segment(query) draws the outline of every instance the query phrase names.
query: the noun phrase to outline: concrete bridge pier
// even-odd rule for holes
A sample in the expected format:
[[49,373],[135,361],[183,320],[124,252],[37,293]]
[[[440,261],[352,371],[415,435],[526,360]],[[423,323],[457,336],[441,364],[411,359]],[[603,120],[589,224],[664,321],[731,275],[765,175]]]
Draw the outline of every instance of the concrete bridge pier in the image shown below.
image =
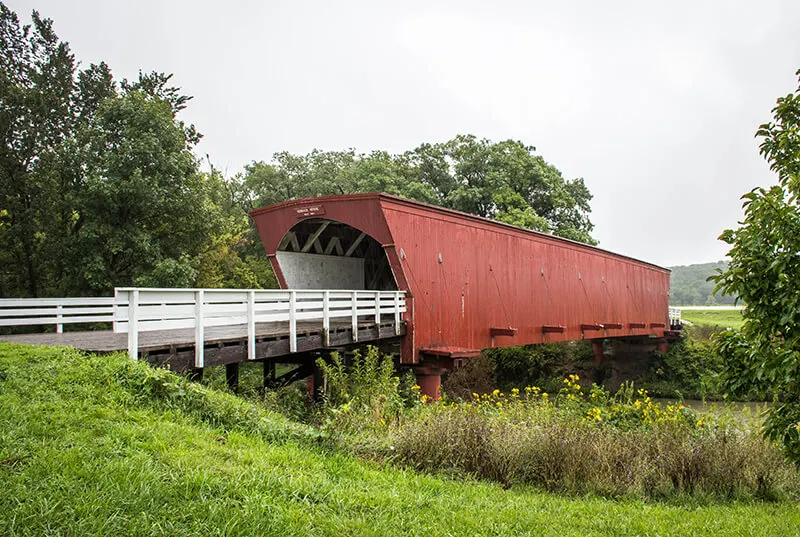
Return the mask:
[[420,394],[426,396],[429,401],[435,401],[440,399],[441,393],[441,376],[447,369],[438,365],[422,365],[414,367],[414,372],[417,384],[420,388]]

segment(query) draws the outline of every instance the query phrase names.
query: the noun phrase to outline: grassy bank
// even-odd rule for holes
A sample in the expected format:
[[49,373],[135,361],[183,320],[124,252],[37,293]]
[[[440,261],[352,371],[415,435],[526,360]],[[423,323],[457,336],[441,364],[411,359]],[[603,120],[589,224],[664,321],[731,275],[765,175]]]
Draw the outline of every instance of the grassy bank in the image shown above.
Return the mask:
[[0,344],[0,534],[5,535],[576,535],[794,535],[800,531],[800,509],[792,502],[726,502],[709,505],[609,500],[593,497],[567,497],[518,486],[505,490],[498,484],[424,475],[329,453],[318,447],[317,432],[234,396],[192,384],[166,371],[156,371],[119,355],[105,357],[85,356],[75,351]]
[[690,322],[694,325],[701,326],[717,326],[721,328],[729,328],[738,329],[743,325],[742,310],[712,310],[681,310],[681,318]]

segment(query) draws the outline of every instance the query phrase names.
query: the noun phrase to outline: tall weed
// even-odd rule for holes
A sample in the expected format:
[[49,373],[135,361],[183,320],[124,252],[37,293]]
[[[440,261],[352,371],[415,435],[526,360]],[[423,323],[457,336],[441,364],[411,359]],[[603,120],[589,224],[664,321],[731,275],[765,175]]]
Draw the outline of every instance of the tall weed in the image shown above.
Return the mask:
[[574,375],[564,381],[563,388],[556,394],[548,394],[535,387],[510,393],[474,394],[472,401],[464,403],[437,403],[408,413],[392,427],[389,451],[393,460],[422,470],[469,474],[481,478],[494,479],[506,484],[525,483],[556,491],[656,498],[690,495],[695,497],[775,499],[798,493],[798,471],[786,460],[775,446],[766,442],[757,434],[726,421],[699,415],[678,403],[663,406],[653,401],[644,390],[636,390],[628,383],[613,395],[594,385],[587,395]]

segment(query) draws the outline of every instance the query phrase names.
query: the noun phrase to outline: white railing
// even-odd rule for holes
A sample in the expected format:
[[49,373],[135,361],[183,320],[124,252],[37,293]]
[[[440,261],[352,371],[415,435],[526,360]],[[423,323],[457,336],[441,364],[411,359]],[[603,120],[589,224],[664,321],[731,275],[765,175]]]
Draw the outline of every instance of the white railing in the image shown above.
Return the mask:
[[63,324],[92,323],[114,323],[114,297],[89,297],[87,298],[42,298],[0,299],[0,326],[16,326],[55,325],[57,333],[63,333]]
[[329,346],[331,319],[349,318],[353,341],[357,343],[359,319],[368,318],[378,325],[383,315],[392,316],[396,332],[399,336],[401,314],[406,311],[405,293],[401,291],[268,290],[188,289],[149,289],[119,288],[115,291],[114,332],[128,333],[128,351],[132,358],[137,358],[139,333],[145,331],[172,329],[194,329],[195,355],[195,367],[204,367],[203,346],[206,328],[211,327],[239,325],[247,325],[248,359],[256,359],[256,323],[288,322],[290,352],[297,352],[297,321],[320,321],[325,345]]
[[206,327],[247,325],[248,359],[256,360],[256,323],[288,322],[290,352],[297,352],[297,321],[320,321],[325,347],[330,345],[331,319],[349,319],[353,341],[357,343],[359,320],[369,319],[378,324],[383,316],[390,316],[394,322],[395,334],[400,335],[401,314],[406,312],[405,291],[300,290],[165,289],[141,288],[116,288],[114,297],[86,298],[0,299],[0,326],[55,325],[58,333],[62,333],[64,324],[77,323],[112,323],[114,333],[128,333],[128,352],[133,359],[139,356],[139,332],[176,329],[194,329],[195,367],[204,367],[203,351]]
[[681,309],[674,307],[669,307],[669,316],[670,326],[680,325],[681,321]]

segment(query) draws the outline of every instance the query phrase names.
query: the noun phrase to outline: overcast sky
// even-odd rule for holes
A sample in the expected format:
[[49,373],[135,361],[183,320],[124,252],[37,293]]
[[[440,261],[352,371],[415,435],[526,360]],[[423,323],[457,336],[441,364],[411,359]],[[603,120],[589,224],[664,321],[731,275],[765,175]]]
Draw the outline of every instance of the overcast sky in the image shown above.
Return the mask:
[[425,142],[445,141],[462,132],[493,140],[516,139],[532,146],[569,178],[582,177],[593,194],[592,219],[601,247],[666,266],[719,260],[727,250],[715,237],[742,217],[740,195],[754,187],[776,182],[757,151],[756,126],[769,120],[776,98],[798,87],[794,73],[800,66],[800,0],[617,2],[604,1],[382,2],[222,1],[4,0],[27,21],[32,7],[54,20],[57,34],[69,43],[83,66],[105,60],[118,78],[135,78],[138,69],[174,72],[174,82],[195,97],[182,115],[205,135],[197,154],[209,154],[214,166],[233,176],[252,160],[268,160],[277,151],[305,153],[313,149],[403,152]]

